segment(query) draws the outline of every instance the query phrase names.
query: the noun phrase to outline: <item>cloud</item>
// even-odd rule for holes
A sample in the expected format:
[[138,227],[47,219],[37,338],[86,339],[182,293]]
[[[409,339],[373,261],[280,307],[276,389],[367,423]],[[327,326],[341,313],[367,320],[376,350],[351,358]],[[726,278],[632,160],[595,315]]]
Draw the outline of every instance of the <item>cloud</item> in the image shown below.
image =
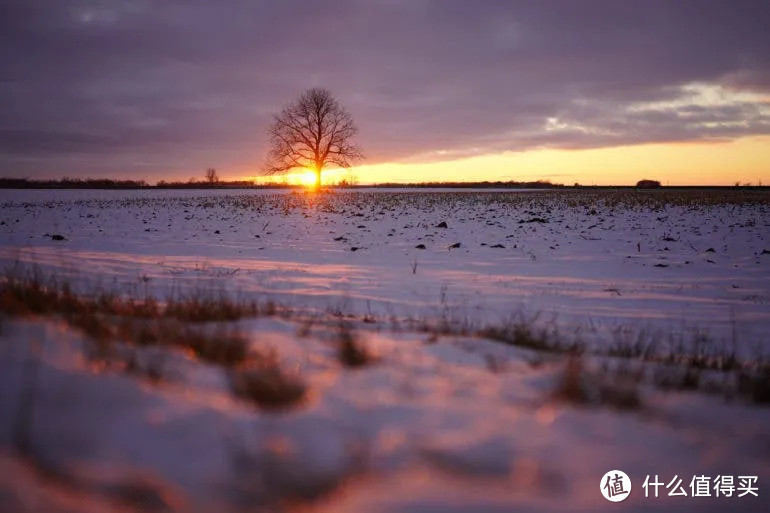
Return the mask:
[[38,0],[0,1],[0,174],[100,174],[199,169],[214,166],[258,164],[265,151],[265,128],[271,115],[305,88],[316,85],[328,86],[353,113],[361,130],[360,139],[371,161],[424,161],[538,147],[578,148],[660,141],[709,140],[770,133],[767,104],[770,93],[770,42],[763,22],[770,17],[767,1],[714,1],[582,2],[538,0],[529,2],[399,1],[184,1]]

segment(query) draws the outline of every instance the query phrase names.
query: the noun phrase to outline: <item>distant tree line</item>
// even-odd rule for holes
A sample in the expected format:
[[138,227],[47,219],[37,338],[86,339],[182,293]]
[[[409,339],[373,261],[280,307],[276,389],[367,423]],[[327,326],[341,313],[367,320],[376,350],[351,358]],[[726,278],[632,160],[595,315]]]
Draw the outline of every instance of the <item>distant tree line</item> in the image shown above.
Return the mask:
[[0,188],[9,189],[136,189],[149,187],[149,184],[143,180],[126,180],[104,179],[82,179],[64,178],[56,180],[46,180],[22,178],[0,178]]
[[257,188],[258,186],[252,181],[222,181],[217,179],[216,181],[197,181],[192,179],[188,181],[168,181],[162,180],[158,181],[155,187],[163,189],[197,189],[220,188]]
[[[7,189],[139,189],[148,188],[173,189],[243,188],[275,189],[286,188],[302,188],[302,185],[282,183],[257,184],[250,180],[230,181],[221,181],[211,169],[206,171],[203,180],[190,179],[186,181],[171,181],[161,180],[155,185],[150,185],[145,180],[87,179],[77,179],[67,178],[46,180],[23,178],[0,178],[0,188]],[[547,181],[519,182],[511,181],[451,182],[385,183],[370,185],[359,185],[354,177],[343,177],[335,186],[342,188],[358,188],[362,187],[387,188],[480,188],[543,188],[566,187],[561,184],[553,184]]]
[[[278,182],[259,184],[249,180],[231,181],[223,181],[207,170],[202,181],[191,178],[187,181],[160,181],[155,185],[150,185],[145,180],[87,179],[64,178],[56,180],[50,179],[46,180],[23,178],[0,178],[0,189],[175,189],[230,189],[243,188],[266,189],[303,189],[302,185]],[[513,181],[440,182],[400,183],[393,182],[368,185],[359,185],[355,177],[351,175],[340,179],[333,187],[350,189],[367,188],[402,188],[406,189],[437,188],[510,189],[550,189],[559,188],[612,189],[654,189],[663,187],[658,180],[641,180],[634,185],[599,186],[574,184],[570,186],[541,180],[525,182]],[[721,189],[730,187],[767,190],[767,186],[737,183],[733,186],[665,186],[671,189],[681,189],[698,188]]]
[[271,184],[256,184],[252,181],[244,180],[237,181],[207,180],[203,181],[192,179],[185,181],[173,181],[159,180],[156,185],[152,185],[143,180],[91,179],[72,179],[68,178],[56,179],[0,178],[0,189],[151,189],[155,188],[164,189],[204,189],[219,188],[223,189],[244,188],[272,189],[285,188],[300,188],[300,185],[275,183]]
[[522,182],[516,181],[487,181],[465,182],[430,182],[408,183],[381,183],[369,186],[367,187],[384,188],[471,188],[484,189],[488,188],[515,189],[537,189],[560,188],[567,187],[562,184],[555,184],[548,181],[539,180],[537,181]]

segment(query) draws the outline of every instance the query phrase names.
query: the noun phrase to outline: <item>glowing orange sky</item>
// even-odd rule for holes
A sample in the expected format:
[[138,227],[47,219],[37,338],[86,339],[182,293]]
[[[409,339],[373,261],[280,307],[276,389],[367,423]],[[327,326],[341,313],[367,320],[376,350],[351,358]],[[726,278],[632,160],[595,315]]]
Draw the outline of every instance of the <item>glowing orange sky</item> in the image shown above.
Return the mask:
[[[506,152],[453,160],[419,163],[383,163],[360,166],[350,170],[331,169],[324,172],[324,183],[335,183],[342,178],[354,176],[360,184],[390,182],[400,183],[444,181],[522,181],[549,180],[554,183],[594,185],[628,185],[644,178],[660,180],[665,185],[732,185],[736,182],[758,184],[770,184],[770,136],[752,136],[724,142],[663,143],[576,150],[538,149],[521,152]],[[245,172],[243,175],[261,181],[283,181],[284,177],[255,177]],[[289,183],[303,183],[301,172],[286,177]]]

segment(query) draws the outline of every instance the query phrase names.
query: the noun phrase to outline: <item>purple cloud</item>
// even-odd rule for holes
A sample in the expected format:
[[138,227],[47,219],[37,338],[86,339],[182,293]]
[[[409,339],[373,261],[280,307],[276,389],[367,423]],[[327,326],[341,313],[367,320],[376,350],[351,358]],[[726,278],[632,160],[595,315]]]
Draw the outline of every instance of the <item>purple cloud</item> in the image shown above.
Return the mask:
[[88,175],[151,176],[155,170],[187,176],[195,170],[241,163],[258,165],[265,151],[265,129],[272,113],[308,86],[328,86],[356,117],[369,161],[416,160],[545,146],[575,148],[647,142],[732,138],[744,135],[770,133],[770,107],[765,99],[770,89],[770,43],[764,22],[770,18],[770,3],[758,1],[531,1],[527,2],[393,1],[257,2],[58,0],[0,2],[0,174],[33,176]]

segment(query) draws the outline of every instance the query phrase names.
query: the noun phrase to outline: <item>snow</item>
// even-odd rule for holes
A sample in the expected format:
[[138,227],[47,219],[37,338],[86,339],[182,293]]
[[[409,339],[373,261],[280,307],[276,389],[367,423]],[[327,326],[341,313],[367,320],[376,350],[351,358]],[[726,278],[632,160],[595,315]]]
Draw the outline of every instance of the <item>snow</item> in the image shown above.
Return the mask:
[[[628,411],[572,405],[552,399],[565,365],[563,357],[457,334],[434,338],[411,327],[445,321],[468,332],[516,318],[559,332],[559,336],[601,348],[623,336],[665,340],[702,332],[715,341],[731,340],[746,359],[769,353],[766,336],[770,327],[770,203],[765,195],[749,202],[634,200],[634,192],[530,191],[341,191],[321,196],[278,191],[12,191],[0,191],[0,260],[7,266],[33,266],[66,278],[84,291],[100,288],[141,296],[204,292],[278,303],[317,320],[341,315],[366,316],[376,322],[353,322],[363,342],[379,356],[375,365],[348,370],[335,359],[335,326],[319,321],[304,335],[298,321],[270,317],[238,321],[254,347],[274,349],[283,365],[307,380],[311,394],[302,405],[281,413],[264,412],[230,395],[225,371],[181,354],[166,355],[163,383],[153,384],[123,373],[97,368],[87,357],[82,336],[53,319],[14,319],[3,321],[0,378],[0,498],[20,511],[109,511],[119,505],[133,512],[157,503],[176,511],[238,511],[245,509],[352,512],[505,511],[603,511],[613,507],[598,494],[599,479],[607,470],[621,469],[631,476],[635,492],[622,506],[629,511],[668,511],[675,507],[703,511],[757,511],[767,508],[768,407],[701,393],[641,388],[644,408]],[[760,498],[644,498],[641,484],[648,473],[667,481],[678,473],[686,488],[692,475],[759,475]],[[39,361],[31,436],[33,450],[53,474],[69,477],[52,481],[10,451],[28,361]]]
[[[302,307],[331,308],[341,305],[355,313],[423,317],[441,314],[471,318],[476,322],[498,322],[514,313],[555,317],[565,325],[585,329],[629,324],[670,330],[696,326],[722,337],[738,325],[744,341],[761,340],[770,320],[767,299],[770,282],[768,246],[767,206],[668,206],[655,210],[582,204],[565,192],[341,193],[320,201],[295,193],[256,192],[222,195],[223,191],[96,191],[96,199],[83,199],[87,191],[17,191],[4,206],[0,257],[4,261],[32,262],[109,286],[115,282],[144,289],[143,279],[161,294],[171,287],[212,286]],[[44,234],[63,234],[67,241],[54,241]],[[518,223],[540,217],[549,223]],[[42,192],[61,203],[41,200]],[[442,220],[448,223],[448,229],[434,228]],[[447,249],[457,241],[461,248]],[[421,242],[427,250],[413,248]]]

